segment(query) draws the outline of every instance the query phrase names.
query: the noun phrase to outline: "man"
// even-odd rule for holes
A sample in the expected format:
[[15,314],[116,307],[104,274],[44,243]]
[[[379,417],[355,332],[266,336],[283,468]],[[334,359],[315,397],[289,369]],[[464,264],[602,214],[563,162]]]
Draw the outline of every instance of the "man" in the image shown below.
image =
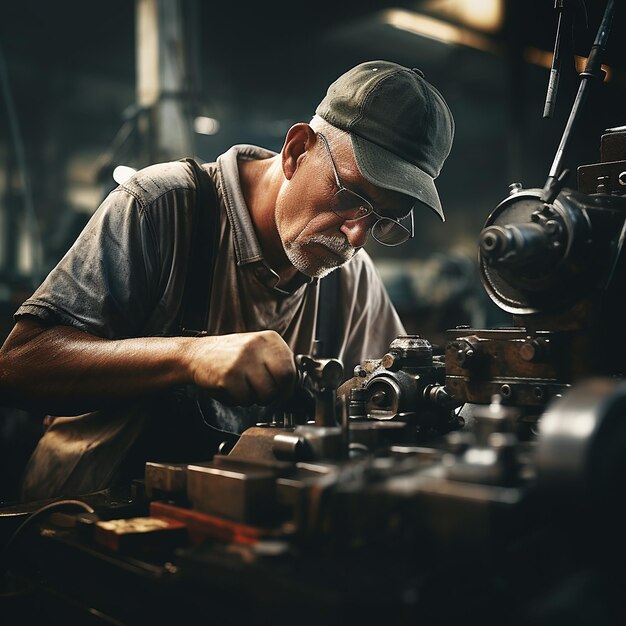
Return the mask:
[[[434,182],[450,150],[454,128],[453,118],[441,94],[416,70],[383,61],[371,61],[351,69],[332,84],[310,123],[298,123],[289,129],[279,155],[253,146],[236,146],[205,167],[216,187],[220,212],[218,246],[213,282],[206,337],[179,336],[177,322],[185,282],[196,192],[192,171],[185,162],[157,164],[140,171],[106,198],[66,256],[16,314],[16,324],[0,353],[1,390],[14,404],[39,407],[58,417],[44,434],[25,472],[24,497],[29,499],[80,493],[102,488],[133,473],[120,468],[121,459],[134,459],[134,473],[146,459],[175,454],[168,446],[179,434],[189,454],[199,454],[192,436],[172,409],[163,423],[154,418],[168,390],[189,384],[202,391],[204,408],[231,430],[247,425],[225,421],[231,412],[222,406],[263,406],[290,395],[295,381],[294,353],[311,353],[315,333],[319,279],[340,266],[337,355],[349,370],[363,359],[382,356],[392,339],[405,332],[368,255],[361,250],[370,234],[384,245],[398,245],[413,235],[413,210],[428,207],[444,219]],[[144,437],[157,424],[168,424],[160,436]]]

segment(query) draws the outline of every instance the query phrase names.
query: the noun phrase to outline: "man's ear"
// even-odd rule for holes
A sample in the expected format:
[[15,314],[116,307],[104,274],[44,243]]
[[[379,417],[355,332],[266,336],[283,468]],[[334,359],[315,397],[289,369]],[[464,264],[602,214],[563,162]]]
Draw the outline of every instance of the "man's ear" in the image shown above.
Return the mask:
[[282,167],[285,177],[290,181],[300,163],[305,154],[312,148],[316,140],[316,134],[309,124],[305,123],[297,123],[290,128],[286,135],[284,144],[281,151]]

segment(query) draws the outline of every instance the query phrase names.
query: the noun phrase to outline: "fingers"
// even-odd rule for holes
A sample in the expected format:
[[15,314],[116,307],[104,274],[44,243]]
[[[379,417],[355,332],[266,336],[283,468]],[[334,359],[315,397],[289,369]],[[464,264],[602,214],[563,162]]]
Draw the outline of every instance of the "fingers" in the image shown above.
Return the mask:
[[248,348],[247,354],[248,366],[244,368],[245,375],[249,390],[249,395],[245,400],[250,404],[254,403],[263,405],[267,405],[277,398],[289,396],[296,381],[296,372],[293,352],[278,334],[272,331],[256,339],[259,344]]
[[227,404],[247,406],[251,404],[268,404],[277,398],[289,396],[297,379],[293,353],[281,337],[273,331],[258,332],[200,338],[195,340],[190,359],[190,367],[193,383],[208,390],[218,400]]
[[292,394],[297,379],[297,375],[294,356],[291,350],[279,336],[286,350],[275,351],[272,358],[270,358],[263,363],[268,375],[272,380],[278,395],[289,396]]

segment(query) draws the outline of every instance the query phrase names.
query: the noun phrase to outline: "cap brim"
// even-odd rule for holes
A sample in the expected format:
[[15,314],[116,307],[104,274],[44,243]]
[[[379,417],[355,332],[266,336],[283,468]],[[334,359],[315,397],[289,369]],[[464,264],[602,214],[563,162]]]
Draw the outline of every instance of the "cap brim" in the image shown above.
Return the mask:
[[418,202],[435,212],[441,220],[446,221],[439,197],[432,177],[414,165],[403,160],[396,155],[381,147],[352,133],[350,135],[357,165],[362,175],[371,183],[376,186],[398,192],[412,197]]

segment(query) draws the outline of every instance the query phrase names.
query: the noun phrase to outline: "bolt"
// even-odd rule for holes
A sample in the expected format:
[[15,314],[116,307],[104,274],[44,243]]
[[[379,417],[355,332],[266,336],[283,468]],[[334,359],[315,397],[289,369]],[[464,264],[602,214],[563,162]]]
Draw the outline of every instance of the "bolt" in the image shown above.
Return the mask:
[[396,371],[400,369],[401,362],[401,358],[397,355],[393,353],[386,353],[381,360],[381,365],[386,369],[390,371]]
[[527,338],[520,347],[519,352],[521,358],[526,361],[531,362],[538,362],[542,360],[545,355],[546,347],[545,343],[542,340]]
[[474,345],[475,341],[466,339],[462,339],[452,343],[451,346],[456,349],[456,361],[459,366],[463,368],[468,368],[473,365],[479,355],[477,346]]
[[618,181],[620,185],[625,186],[626,186],[626,171],[622,171],[618,176]]
[[483,236],[481,244],[484,251],[488,252],[492,252],[498,248],[499,240],[493,233],[487,233]]
[[513,391],[510,385],[508,384],[503,384],[500,389],[500,392],[502,396],[506,398],[510,398],[512,395]]
[[597,193],[605,193],[609,191],[610,187],[610,177],[605,175],[606,176],[598,176],[597,179],[598,184],[596,189]]
[[560,230],[560,224],[555,220],[549,220],[545,223],[544,228],[547,233],[551,235],[558,233]]
[[363,378],[367,376],[367,372],[365,368],[361,365],[357,365],[354,369],[354,376],[357,377]]
[[473,349],[469,347],[463,349],[459,349],[457,352],[456,358],[458,365],[464,368],[468,367],[470,365],[475,353]]

